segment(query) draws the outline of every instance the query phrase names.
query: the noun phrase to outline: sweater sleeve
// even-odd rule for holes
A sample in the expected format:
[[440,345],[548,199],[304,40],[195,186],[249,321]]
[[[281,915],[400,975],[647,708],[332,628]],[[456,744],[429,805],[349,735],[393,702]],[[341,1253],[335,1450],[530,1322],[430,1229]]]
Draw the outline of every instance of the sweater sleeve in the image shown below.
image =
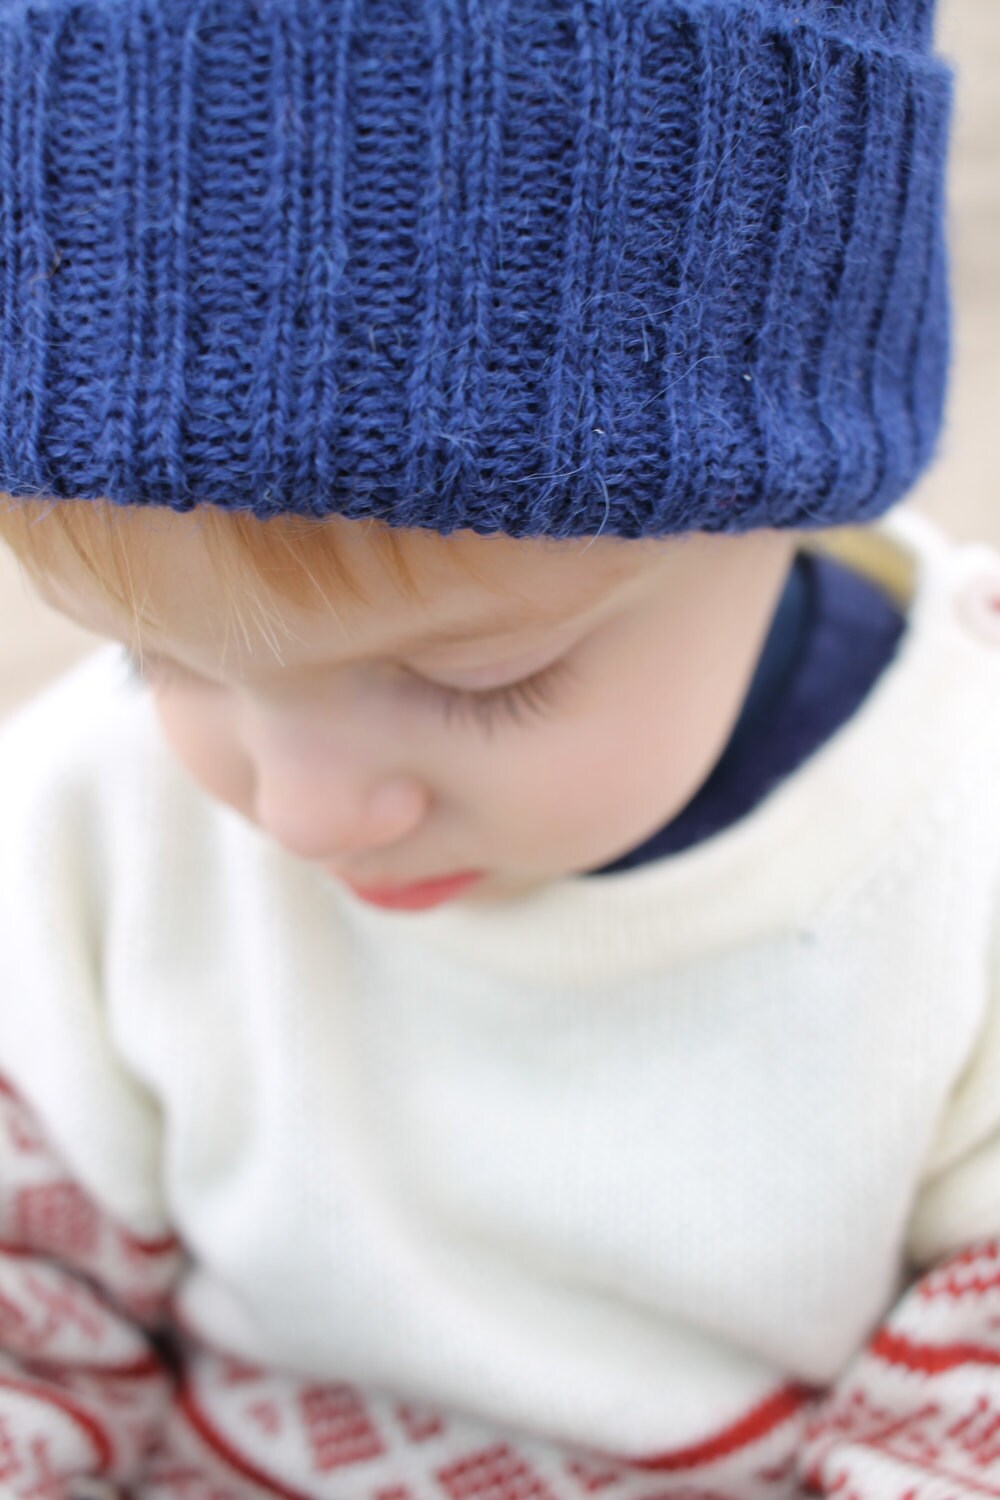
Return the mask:
[[909,1220],[906,1249],[909,1261],[918,1271],[978,1241],[1000,1237],[1000,899],[994,904],[999,914],[984,963],[985,1015],[973,1052],[949,1099],[925,1158],[919,1191]]
[[857,1500],[975,1500],[1000,1495],[1000,945],[995,934],[984,947],[984,1018],[973,1050],[938,1120],[907,1226],[904,1249],[912,1275],[910,1285],[818,1408],[800,1452],[800,1476],[806,1492]]
[[85,1478],[92,1494],[113,1494],[136,1474],[169,1402],[172,1383],[168,1343],[159,1346],[157,1328],[182,1259],[162,1203],[162,1127],[157,1103],[121,1061],[105,999],[106,915],[111,894],[103,803],[120,783],[113,755],[125,739],[106,691],[109,657],[107,651],[86,661],[0,725],[0,1492],[14,1500],[67,1500]]

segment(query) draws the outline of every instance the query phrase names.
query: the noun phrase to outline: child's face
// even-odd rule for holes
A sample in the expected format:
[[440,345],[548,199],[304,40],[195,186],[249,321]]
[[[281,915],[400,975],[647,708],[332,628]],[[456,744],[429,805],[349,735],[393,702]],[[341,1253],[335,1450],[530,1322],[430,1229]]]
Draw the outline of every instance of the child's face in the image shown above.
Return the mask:
[[[657,540],[517,540],[464,533],[445,542],[432,533],[414,533],[407,558],[425,602],[407,597],[370,552],[362,522],[343,522],[345,549],[370,603],[337,597],[327,615],[281,606],[281,632],[252,616],[238,628],[189,517],[162,511],[146,576],[133,582],[165,625],[141,637],[156,715],[172,752],[205,792],[236,810],[287,851],[363,888],[400,886],[473,870],[483,876],[461,899],[477,901],[608,863],[652,834],[688,802],[719,758],[742,704],[794,550],[794,535],[760,530],[737,537],[696,534]],[[43,592],[50,603],[91,630],[120,638],[121,628],[85,581],[50,578]],[[458,546],[473,560],[474,576],[448,560]],[[424,633],[448,629],[452,641],[428,644]],[[476,626],[500,614],[508,618],[480,635]]]

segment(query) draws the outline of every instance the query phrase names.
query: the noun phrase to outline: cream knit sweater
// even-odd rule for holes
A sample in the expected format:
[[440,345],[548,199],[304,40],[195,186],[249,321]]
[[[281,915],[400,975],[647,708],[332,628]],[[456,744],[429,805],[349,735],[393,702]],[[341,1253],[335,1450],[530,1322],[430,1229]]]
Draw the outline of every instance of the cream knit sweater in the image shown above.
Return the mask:
[[[918,1270],[1000,1230],[1000,557],[986,544],[961,545],[903,506],[872,527],[825,538],[908,602],[909,623],[898,653],[854,718],[747,817],[693,848],[625,874],[561,880],[509,901],[398,914],[370,908],[199,792],[162,744],[148,697],[126,690],[119,648],[102,647],[0,726],[0,1068],[11,1109],[33,1120],[68,1183],[149,1257],[170,1250],[171,1318],[204,1353],[190,1395],[231,1456],[243,1442],[225,1369],[372,1391],[373,1411],[437,1410],[543,1443],[659,1462],[720,1443],[733,1494],[791,1493],[778,1471],[809,1395],[835,1383]],[[364,1490],[289,1456],[279,1494],[393,1494],[389,1480]],[[245,1436],[246,1472],[281,1474],[279,1421]],[[12,1126],[0,1144],[10,1242],[25,1179]]]

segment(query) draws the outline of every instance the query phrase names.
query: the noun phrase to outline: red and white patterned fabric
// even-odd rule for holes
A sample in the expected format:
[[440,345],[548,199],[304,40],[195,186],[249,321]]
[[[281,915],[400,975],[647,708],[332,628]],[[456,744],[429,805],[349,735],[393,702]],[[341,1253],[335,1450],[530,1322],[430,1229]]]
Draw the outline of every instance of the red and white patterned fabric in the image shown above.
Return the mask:
[[186,1258],[176,1238],[143,1243],[123,1230],[68,1176],[27,1106],[5,1082],[0,1087],[3,1176],[0,1189],[0,1495],[13,1500],[480,1500],[756,1500],[826,1495],[844,1500],[968,1500],[1000,1494],[1000,1241],[958,1254],[914,1284],[836,1387],[825,1395],[792,1385],[729,1430],[691,1450],[631,1463],[488,1428],[476,1422],[339,1382],[316,1383],[208,1348],[176,1318],[171,1295]]
[[[275,1500],[579,1500],[734,1499],[788,1494],[791,1433],[799,1431],[814,1394],[791,1387],[736,1428],[691,1452],[634,1464],[486,1428],[482,1424],[337,1382],[318,1383],[260,1367],[205,1346],[177,1315],[171,1298],[186,1257],[173,1237],[143,1243],[120,1228],[68,1175],[27,1105],[8,1083],[0,1081],[0,1239],[0,1494],[13,1500]],[[727,1489],[726,1468],[743,1475]]]
[[909,1289],[825,1402],[803,1446],[801,1468],[810,1490],[848,1500],[961,1500],[1000,1495],[1000,1242],[989,1241],[948,1258]]
[[121,1228],[68,1176],[30,1110],[7,1083],[0,1086],[0,1352],[0,1494],[23,1500],[61,1500],[69,1480],[87,1475],[125,1483],[133,1480],[156,1442],[172,1398],[172,1378],[149,1333],[163,1318],[168,1295],[184,1256],[175,1239],[143,1244]]

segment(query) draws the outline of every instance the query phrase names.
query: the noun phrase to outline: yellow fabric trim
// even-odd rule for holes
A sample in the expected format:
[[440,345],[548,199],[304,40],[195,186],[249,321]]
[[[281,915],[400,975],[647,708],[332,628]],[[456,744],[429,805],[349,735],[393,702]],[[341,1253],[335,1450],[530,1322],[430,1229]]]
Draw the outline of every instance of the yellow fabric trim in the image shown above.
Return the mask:
[[803,534],[799,544],[801,550],[828,554],[868,579],[885,592],[900,609],[906,611],[912,601],[916,585],[917,564],[910,552],[871,526],[848,526]]

